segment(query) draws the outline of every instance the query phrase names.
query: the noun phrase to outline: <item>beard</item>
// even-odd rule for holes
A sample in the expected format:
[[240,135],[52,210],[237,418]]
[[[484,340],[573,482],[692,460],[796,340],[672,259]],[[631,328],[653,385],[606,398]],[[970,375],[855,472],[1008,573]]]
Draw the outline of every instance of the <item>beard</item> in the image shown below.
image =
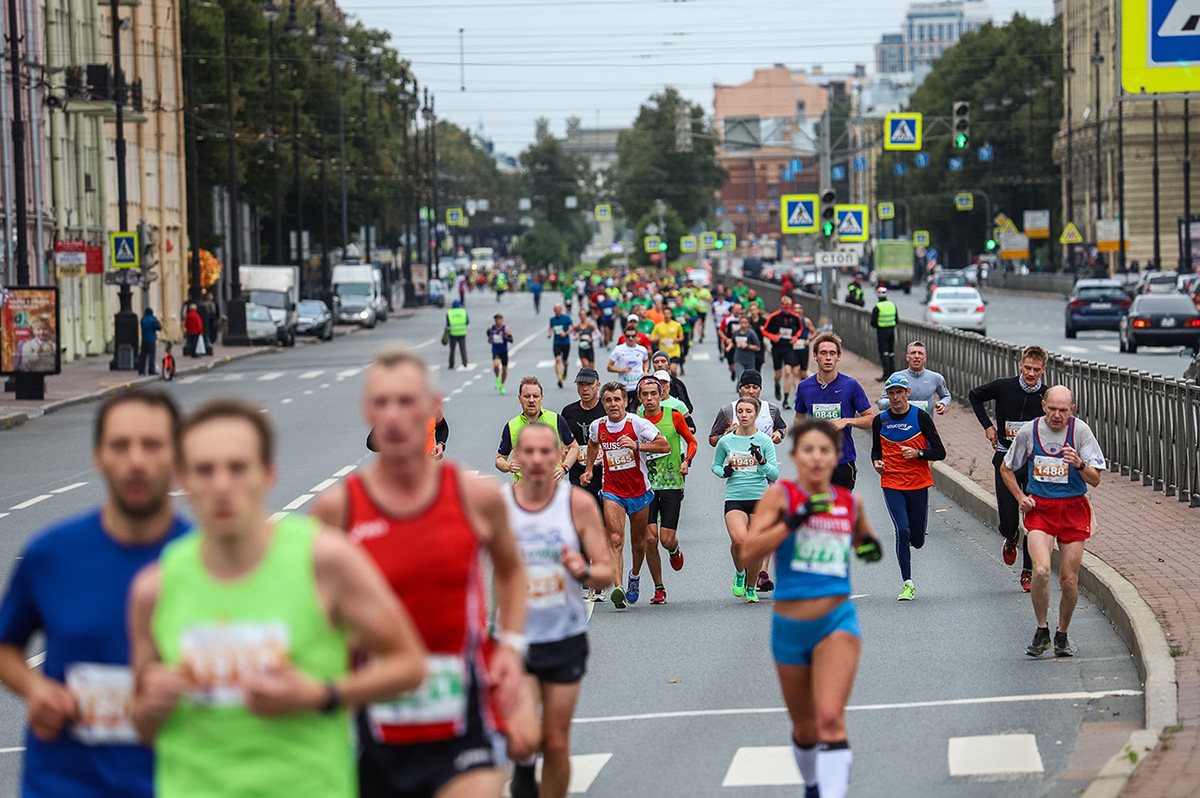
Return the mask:
[[118,491],[113,492],[114,503],[123,514],[133,519],[142,520],[153,516],[161,511],[169,499],[168,491],[166,487],[160,490],[152,490],[149,497],[140,502],[127,499],[124,494]]

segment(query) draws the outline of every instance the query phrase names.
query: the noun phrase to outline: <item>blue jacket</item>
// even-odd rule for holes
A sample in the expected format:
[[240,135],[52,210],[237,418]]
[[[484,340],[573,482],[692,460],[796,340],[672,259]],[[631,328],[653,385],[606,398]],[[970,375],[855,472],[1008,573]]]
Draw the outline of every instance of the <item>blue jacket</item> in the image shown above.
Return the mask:
[[152,314],[145,314],[140,321],[142,337],[143,342],[152,343],[157,341],[157,332],[162,329],[160,321]]

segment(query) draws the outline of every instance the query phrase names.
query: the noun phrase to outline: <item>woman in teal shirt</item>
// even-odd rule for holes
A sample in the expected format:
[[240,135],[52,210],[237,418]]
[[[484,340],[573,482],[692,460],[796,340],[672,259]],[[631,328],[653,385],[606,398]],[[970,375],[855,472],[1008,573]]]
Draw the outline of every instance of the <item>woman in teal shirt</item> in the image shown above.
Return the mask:
[[739,399],[735,405],[736,429],[720,438],[717,444],[711,471],[719,477],[726,479],[724,514],[726,526],[731,539],[731,555],[736,571],[733,593],[749,602],[758,602],[757,588],[754,581],[747,585],[746,574],[759,574],[762,562],[744,562],[741,553],[741,545],[747,534],[750,516],[754,513],[755,505],[768,488],[768,481],[778,479],[779,472],[774,444],[770,437],[758,430],[755,424],[760,408],[760,400],[747,396]]

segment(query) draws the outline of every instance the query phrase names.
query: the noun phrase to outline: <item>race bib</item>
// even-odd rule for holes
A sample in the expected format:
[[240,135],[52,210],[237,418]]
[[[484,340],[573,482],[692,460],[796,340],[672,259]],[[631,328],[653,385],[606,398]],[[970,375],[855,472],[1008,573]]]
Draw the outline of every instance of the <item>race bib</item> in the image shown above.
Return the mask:
[[1047,483],[1064,484],[1068,483],[1069,467],[1063,458],[1039,455],[1035,455],[1033,459],[1034,463],[1033,478],[1040,482]]
[[730,452],[728,456],[727,463],[732,466],[735,472],[752,472],[757,471],[758,464],[753,455],[748,452]]
[[634,450],[625,448],[606,450],[605,454],[609,470],[614,471],[626,470],[635,467],[637,463]]
[[1015,439],[1020,429],[1028,422],[1020,421],[1006,421],[1005,426],[1005,435],[1008,440],[1011,441]]
[[792,328],[785,327],[781,327],[779,331],[779,335],[780,339],[784,340],[788,340],[792,338],[793,332]]
[[910,401],[911,405],[920,409],[928,413],[929,411],[929,401]]
[[492,344],[503,344],[505,341],[505,337],[503,333],[497,333],[492,335]]
[[466,716],[468,701],[466,689],[467,679],[466,663],[461,656],[431,653],[426,656],[426,677],[423,683],[415,690],[404,693],[389,701],[376,703],[369,706],[368,715],[372,722],[378,725],[402,726],[407,725],[431,725],[457,722]]
[[842,409],[840,404],[813,404],[811,410],[811,417],[815,419],[828,420],[838,419],[842,418]]
[[608,307],[602,308],[602,313],[603,317],[608,318],[612,317],[613,313],[613,309]]
[[675,340],[669,337],[665,337],[660,339],[660,347],[665,350],[673,348],[675,345]]
[[634,387],[643,374],[637,370],[632,371],[626,372],[620,374],[621,381],[626,387]]
[[241,706],[244,700],[243,688],[250,677],[284,666],[289,662],[290,631],[283,621],[239,621],[230,623],[209,623],[186,628],[180,636],[180,662],[184,673],[195,686],[189,696],[194,703],[205,706]]
[[736,336],[735,341],[737,346],[740,347],[746,346],[748,342],[748,338],[744,336]]
[[134,683],[133,672],[128,666],[90,663],[73,663],[66,668],[65,677],[66,684],[75,697],[79,708],[79,718],[70,728],[75,739],[85,745],[136,745],[141,741],[131,719],[131,707]]
[[527,606],[532,609],[542,609],[565,605],[566,601],[565,586],[565,581],[563,577],[563,567],[557,564],[538,563],[532,564],[526,563],[527,597]]
[[797,531],[791,566],[793,570],[836,577],[844,577],[848,575],[849,549],[845,535],[803,528]]
[[559,337],[563,337],[565,334],[565,328],[561,325],[555,325],[553,328],[554,334]]

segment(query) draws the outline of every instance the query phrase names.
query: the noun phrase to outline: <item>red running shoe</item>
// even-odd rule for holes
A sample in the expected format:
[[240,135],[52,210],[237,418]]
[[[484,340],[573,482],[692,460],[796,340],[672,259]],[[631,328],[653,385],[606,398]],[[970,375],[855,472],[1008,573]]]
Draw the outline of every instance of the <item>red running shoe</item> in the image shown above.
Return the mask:
[[650,602],[653,605],[666,604],[666,592],[664,588],[660,587],[656,587],[654,594]]
[[771,592],[775,586],[772,580],[771,580],[767,571],[763,570],[759,574],[757,582],[757,592]]
[[678,571],[682,569],[684,562],[684,556],[682,552],[681,547],[677,546],[674,553],[669,553],[669,561],[672,569]]
[[1023,571],[1020,576],[1020,582],[1022,590],[1027,593],[1031,591],[1031,573],[1027,571]]
[[1002,557],[1005,564],[1010,566],[1016,563],[1015,562],[1017,553],[1017,545],[1015,540],[1008,540],[1006,539],[1003,545],[1002,553]]

